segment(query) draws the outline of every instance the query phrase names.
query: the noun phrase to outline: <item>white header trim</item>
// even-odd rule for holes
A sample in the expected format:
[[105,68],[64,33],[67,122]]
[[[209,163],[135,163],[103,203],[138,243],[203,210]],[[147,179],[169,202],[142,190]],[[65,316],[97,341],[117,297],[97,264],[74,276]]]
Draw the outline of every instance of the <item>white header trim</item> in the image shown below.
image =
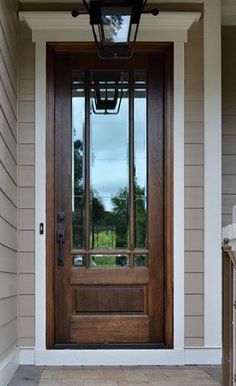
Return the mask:
[[[70,12],[35,12],[29,11],[27,12],[20,12],[19,15],[20,21],[25,21],[32,30],[43,30],[41,29],[53,30],[57,29],[64,30],[81,30],[88,29],[89,23],[89,15],[80,15],[76,18],[72,17]],[[157,16],[147,14],[141,15],[140,30],[152,29],[159,30],[168,30],[172,29],[177,30],[188,30],[193,23],[198,21],[201,15],[200,13],[196,12],[159,12],[161,13]]]
[[[81,15],[74,19],[69,12],[29,12],[20,12],[19,15],[20,21],[26,22],[33,32],[33,41],[41,40],[50,41],[58,41],[58,34],[63,31],[64,36],[61,37],[60,41],[92,41],[93,39],[92,32],[89,23],[89,19],[88,15]],[[187,31],[193,23],[198,21],[202,14],[198,12],[160,12],[159,16],[146,15],[142,15],[137,40],[141,41],[187,41]]]

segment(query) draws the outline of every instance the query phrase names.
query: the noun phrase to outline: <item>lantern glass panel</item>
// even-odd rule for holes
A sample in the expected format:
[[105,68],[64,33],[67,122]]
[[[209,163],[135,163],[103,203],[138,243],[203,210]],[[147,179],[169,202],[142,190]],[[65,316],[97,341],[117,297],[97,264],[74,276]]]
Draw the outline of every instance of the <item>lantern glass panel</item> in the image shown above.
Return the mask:
[[120,7],[112,7],[114,8],[106,7],[101,7],[101,25],[102,39],[104,44],[115,43],[128,43],[130,34],[131,26],[131,7],[122,8]]

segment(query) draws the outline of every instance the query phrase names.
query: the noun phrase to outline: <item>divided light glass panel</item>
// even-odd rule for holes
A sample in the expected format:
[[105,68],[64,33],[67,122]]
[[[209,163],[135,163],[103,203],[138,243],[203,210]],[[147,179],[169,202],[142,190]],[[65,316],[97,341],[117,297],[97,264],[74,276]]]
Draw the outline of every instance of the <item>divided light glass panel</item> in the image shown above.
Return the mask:
[[72,86],[72,244],[74,249],[80,249],[84,248],[84,203],[85,181],[84,171],[85,151],[84,137],[85,123],[85,92],[81,85],[84,80],[84,72],[75,72],[73,77]]
[[[93,107],[93,85],[85,84],[85,71],[74,71],[72,81],[72,249],[95,249],[108,250],[119,249],[130,249],[129,234],[133,232],[134,246],[135,250],[147,248],[147,112],[147,105],[146,72],[142,71],[133,72],[133,89],[128,86],[128,73],[123,81],[122,97],[120,107],[115,115],[107,113],[97,113]],[[101,255],[90,255],[89,267],[108,267],[129,266],[129,255],[117,254],[104,254],[101,250]],[[133,202],[134,230],[129,229],[131,211],[130,210],[131,199],[130,194],[130,171],[133,167],[133,179],[134,191]],[[86,107],[89,108],[89,144],[89,154],[85,155],[85,126]],[[147,267],[147,255],[137,252],[134,257],[134,267]],[[89,213],[85,213],[85,185],[89,180]],[[84,255],[73,256],[73,266],[84,266]],[[133,159],[130,153],[130,130],[133,130]],[[85,166],[85,160],[89,155],[89,169],[87,173],[88,179],[86,183]],[[89,102],[87,106],[85,102],[87,93],[89,93]],[[85,245],[86,233],[88,231],[87,240],[89,245]],[[133,105],[133,115],[129,108]],[[85,218],[89,220],[87,229]]]
[[[110,114],[96,114],[93,109],[90,112],[90,209],[90,249],[105,249],[128,248],[129,218],[129,148],[129,96],[127,90],[123,90],[123,94],[119,111],[116,115]],[[93,96],[91,93],[91,105],[93,102]]]

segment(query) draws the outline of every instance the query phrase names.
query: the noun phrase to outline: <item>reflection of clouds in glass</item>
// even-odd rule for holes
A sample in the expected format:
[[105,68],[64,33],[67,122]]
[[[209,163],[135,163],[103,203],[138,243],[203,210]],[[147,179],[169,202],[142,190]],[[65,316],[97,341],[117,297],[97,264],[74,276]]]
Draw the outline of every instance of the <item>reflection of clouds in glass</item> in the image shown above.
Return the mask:
[[80,137],[82,136],[81,127],[83,127],[84,121],[84,113],[85,115],[84,108],[84,97],[73,97],[72,100],[72,126],[74,138],[74,142],[75,141],[79,139],[83,139]]
[[101,115],[91,114],[91,187],[102,200],[106,210],[112,210],[112,205],[111,198],[129,185],[128,184],[129,175],[128,166],[128,99],[124,98],[122,101],[120,110],[118,114],[114,116],[110,115]]
[[92,152],[96,154],[97,159],[127,158],[128,140],[128,100],[123,98],[119,114],[115,115],[101,115],[91,114],[91,142]]

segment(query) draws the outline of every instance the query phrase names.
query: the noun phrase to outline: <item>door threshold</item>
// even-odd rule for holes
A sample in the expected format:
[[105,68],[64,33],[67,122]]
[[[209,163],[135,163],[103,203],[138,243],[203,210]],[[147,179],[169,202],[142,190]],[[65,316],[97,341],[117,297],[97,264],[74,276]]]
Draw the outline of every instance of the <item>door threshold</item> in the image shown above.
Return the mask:
[[164,344],[160,343],[136,343],[138,344],[132,343],[122,344],[118,343],[114,343],[108,344],[110,343],[100,344],[62,344],[59,343],[54,345],[53,349],[60,350],[101,350],[118,349],[122,350],[131,349],[139,349],[137,350],[144,349],[167,349],[167,348]]

